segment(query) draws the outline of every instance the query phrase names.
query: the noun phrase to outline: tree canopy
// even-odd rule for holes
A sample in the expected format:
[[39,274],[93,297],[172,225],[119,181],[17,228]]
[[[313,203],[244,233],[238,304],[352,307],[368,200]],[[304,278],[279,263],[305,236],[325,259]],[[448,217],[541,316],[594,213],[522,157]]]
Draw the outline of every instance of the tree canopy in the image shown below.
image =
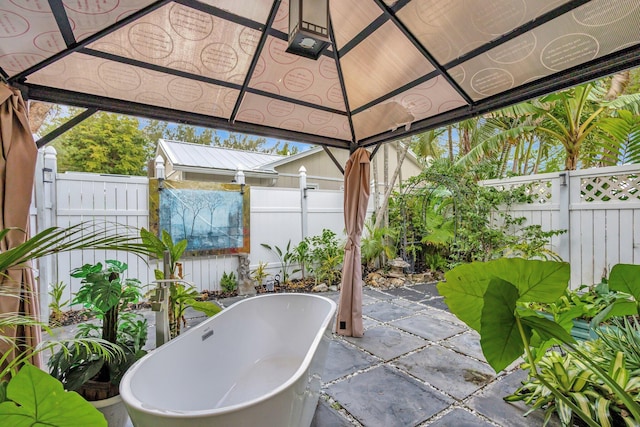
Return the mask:
[[[149,140],[143,131],[139,129],[139,123],[136,118],[102,112],[98,112],[75,126],[55,139],[52,145],[58,151],[58,168],[59,172],[74,171],[131,175],[146,175],[146,168],[147,162],[153,154],[155,146]],[[56,128],[68,120],[68,116],[54,118],[45,128],[45,133]],[[80,110],[73,109],[69,112],[73,115]]]

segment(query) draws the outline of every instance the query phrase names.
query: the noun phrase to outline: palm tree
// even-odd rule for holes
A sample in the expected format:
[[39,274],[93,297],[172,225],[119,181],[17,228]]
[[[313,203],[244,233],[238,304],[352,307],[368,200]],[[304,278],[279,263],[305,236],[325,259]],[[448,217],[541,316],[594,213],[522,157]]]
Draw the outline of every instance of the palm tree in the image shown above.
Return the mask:
[[427,165],[430,159],[438,158],[443,154],[443,149],[438,144],[439,137],[443,135],[445,130],[443,127],[439,129],[433,129],[418,135],[412,139],[410,146],[411,149],[423,166]]
[[545,134],[562,145],[566,153],[565,170],[575,170],[578,165],[581,148],[588,138],[607,137],[607,144],[621,145],[619,129],[615,128],[623,124],[618,121],[614,122],[610,121],[608,125],[610,132],[599,132],[606,117],[617,110],[626,109],[638,109],[640,105],[640,94],[623,95],[611,101],[605,100],[606,91],[601,84],[587,83],[562,92],[542,97],[539,105],[535,105],[537,110],[536,114],[542,119],[536,126],[536,132]]
[[[620,151],[628,140],[631,144],[638,139],[631,136],[635,127],[627,115],[618,116],[615,111],[626,110],[637,112],[640,107],[640,94],[622,95],[612,100],[605,100],[607,92],[601,84],[587,83],[562,92],[545,96],[540,99],[519,104],[488,115],[482,134],[482,141],[457,162],[462,165],[472,163],[491,155],[500,157],[500,176],[504,173],[511,147],[517,147],[514,162],[530,158],[520,156],[524,150],[522,145],[526,140],[530,147],[525,151],[530,153],[533,144],[537,144],[539,156],[543,153],[543,144],[561,144],[565,154],[565,170],[576,170],[583,145],[589,146],[589,153],[593,153],[595,147],[613,149],[615,153]],[[533,170],[537,170],[542,159],[538,156]],[[514,172],[519,169],[514,163]],[[521,169],[527,165],[519,165]]]
[[[498,166],[495,172],[496,178],[504,175],[511,157],[512,148],[515,148],[512,163],[512,170],[515,172],[526,167],[526,163],[536,141],[530,138],[525,138],[535,129],[530,116],[534,110],[526,104],[521,104],[485,115],[479,122],[473,135],[474,146],[456,162],[457,165],[466,166],[477,163],[481,160],[489,158],[494,160]],[[525,150],[524,145],[528,141],[529,145]],[[523,167],[522,162],[525,162]]]

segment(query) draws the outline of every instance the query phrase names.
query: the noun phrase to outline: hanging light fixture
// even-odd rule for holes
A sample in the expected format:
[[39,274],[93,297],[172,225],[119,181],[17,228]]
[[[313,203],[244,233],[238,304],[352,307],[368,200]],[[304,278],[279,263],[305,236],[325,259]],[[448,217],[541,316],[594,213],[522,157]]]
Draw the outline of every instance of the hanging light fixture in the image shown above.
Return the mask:
[[330,43],[329,34],[329,9],[328,0],[289,0],[289,45],[287,52],[316,60],[324,48]]

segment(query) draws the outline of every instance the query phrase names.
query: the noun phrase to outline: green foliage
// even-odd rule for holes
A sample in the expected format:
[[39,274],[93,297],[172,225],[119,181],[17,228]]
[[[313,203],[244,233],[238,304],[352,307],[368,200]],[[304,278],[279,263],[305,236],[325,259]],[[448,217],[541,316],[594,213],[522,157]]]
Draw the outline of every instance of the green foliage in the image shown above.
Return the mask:
[[282,282],[287,283],[290,275],[289,271],[292,267],[292,263],[296,261],[296,256],[295,252],[291,248],[291,240],[289,240],[285,249],[279,247],[274,245],[273,247],[270,245],[265,243],[261,243],[261,246],[267,249],[276,255],[279,261],[281,266]]
[[419,175],[408,180],[401,194],[395,195],[390,204],[390,224],[394,224],[399,241],[406,242],[403,252],[413,254],[415,264],[437,254],[439,259],[445,258],[450,266],[473,261],[485,261],[506,256],[517,256],[535,259],[558,259],[548,248],[549,239],[563,231],[544,231],[537,225],[525,226],[523,217],[513,217],[510,213],[511,206],[517,203],[525,203],[530,200],[528,187],[521,187],[505,190],[478,185],[477,179],[484,176],[487,164],[479,164],[468,170],[444,161],[436,161]]
[[639,310],[640,284],[640,265],[618,264],[613,267],[609,278],[594,286],[582,286],[575,290],[567,290],[558,300],[548,304],[531,305],[532,308],[551,314],[557,322],[570,331],[575,319],[582,319],[591,321],[590,327],[595,330],[600,324],[608,319],[638,314]]
[[230,293],[234,292],[237,288],[238,284],[237,279],[234,272],[226,273],[228,272],[223,272],[220,282],[221,287],[225,292]]
[[[599,426],[593,419],[589,403],[576,394],[566,395],[567,389],[575,386],[576,382],[584,380],[585,374],[567,375],[567,368],[554,361],[546,364],[553,369],[553,376],[542,366],[542,373],[538,371],[542,359],[536,360],[532,352],[532,342],[545,343],[554,342],[559,344],[582,366],[592,373],[602,394],[618,408],[621,416],[628,417],[627,425],[640,422],[640,406],[635,400],[638,390],[638,380],[631,380],[622,357],[616,356],[612,364],[603,368],[584,348],[574,345],[575,341],[561,325],[527,308],[523,303],[551,303],[566,291],[569,279],[569,264],[557,262],[505,258],[488,262],[460,265],[445,274],[446,282],[438,283],[438,289],[453,314],[479,333],[482,350],[487,362],[497,371],[502,370],[525,352],[531,378],[536,382],[532,388],[528,388],[524,394],[533,396],[529,402],[535,402],[539,394],[545,397],[551,394],[563,420],[569,419],[574,413],[590,426]],[[600,412],[595,419],[602,424],[605,418],[604,412],[613,408],[598,396],[594,405]],[[535,390],[538,384],[546,388],[543,393]],[[558,384],[549,382],[554,378],[558,379]]]
[[309,268],[312,274],[315,276],[316,282],[325,282],[329,285],[337,283],[341,277],[341,267],[344,257],[344,249],[337,236],[334,232],[328,229],[323,229],[321,235],[312,236],[305,238],[306,242],[309,248]]
[[165,252],[169,254],[169,277],[164,277],[164,271],[155,270],[156,280],[176,279],[169,286],[169,300],[168,304],[169,326],[171,338],[177,337],[181,331],[181,325],[186,325],[184,313],[189,306],[209,316],[213,316],[220,311],[220,307],[216,304],[206,301],[198,301],[200,295],[192,285],[182,280],[179,273],[180,260],[186,249],[189,242],[185,239],[175,243],[169,232],[162,230],[161,238],[142,227],[140,234],[142,244],[149,253],[163,261]]
[[70,301],[68,300],[63,300],[64,293],[67,286],[64,282],[60,281],[55,283],[51,287],[51,289],[48,293],[50,297],[50,302],[48,306],[50,310],[50,323],[53,325],[59,325],[63,317],[63,313],[62,309],[68,305]]
[[437,271],[444,272],[448,265],[448,260],[439,253],[426,253],[425,256],[425,263],[428,268],[432,271]]
[[[500,306],[506,303],[502,300],[496,300],[499,296],[484,296],[493,281],[500,280],[499,284],[504,287],[504,282],[508,283],[517,288],[516,302],[528,302],[551,303],[561,296],[567,288],[569,277],[569,264],[558,262],[530,260],[526,260],[519,258],[503,258],[487,262],[477,262],[461,265],[444,274],[446,281],[438,283],[438,289],[451,311],[470,327],[479,332],[483,329],[481,319],[490,320],[483,314],[485,309],[490,316],[493,308],[497,314]],[[502,349],[498,348],[483,348],[488,361],[498,357]],[[516,321],[513,317],[508,324],[514,327]]]
[[622,353],[627,367],[633,376],[640,376],[640,322],[637,317],[626,317],[613,318],[611,324],[602,326],[596,330],[597,340],[584,342],[590,353],[603,365],[609,365],[617,357],[618,353]]
[[[136,238],[131,236],[118,234],[114,226],[86,222],[64,228],[52,227],[40,232],[13,248],[0,252],[0,271],[23,266],[32,261],[48,255],[76,250],[88,249],[122,251],[128,251],[138,254],[147,254],[142,246],[134,242]],[[15,375],[20,367],[24,365],[33,355],[50,348],[58,343],[52,342],[44,342],[34,348],[27,348],[17,352],[6,352],[0,355],[0,378],[6,378]],[[105,358],[115,357],[123,352],[119,348],[111,346],[107,341],[93,339],[82,339],[66,340],[71,345],[98,353]],[[0,331],[22,326],[48,328],[35,318],[15,313],[0,313]],[[19,298],[14,287],[0,286],[0,295]],[[19,349],[17,342],[6,335],[0,333],[0,338],[12,349]],[[0,239],[5,239],[11,233],[24,233],[23,230],[13,228],[0,230]],[[0,383],[0,397],[4,389]],[[63,345],[60,350],[64,351],[68,348]]]
[[556,322],[562,325],[569,331],[575,318],[591,321],[593,329],[602,322],[614,316],[622,316],[634,314],[637,306],[630,299],[630,295],[625,293],[611,290],[606,280],[601,283],[592,287],[582,286],[575,290],[567,290],[558,300],[548,304],[532,305],[532,308],[551,314]]
[[634,113],[626,110],[617,110],[615,116],[602,118],[599,129],[600,133],[599,144],[595,144],[587,154],[593,158],[592,162],[601,164],[605,166],[613,166],[619,164],[640,163],[640,115]]
[[27,363],[9,382],[6,386],[6,395],[4,399],[0,399],[0,424],[15,427],[48,426],[68,427],[85,426],[108,426],[104,416],[88,402],[75,392],[69,392],[64,390],[61,383],[41,370]]
[[160,238],[153,233],[143,228],[140,231],[140,236],[144,246],[146,247],[148,251],[154,255],[160,260],[164,258],[164,253],[168,251],[170,258],[169,263],[169,267],[171,278],[175,278],[177,264],[187,248],[188,243],[186,239],[184,239],[176,243],[174,243],[170,233],[165,230],[162,230]]
[[364,223],[365,231],[361,241],[361,253],[362,263],[370,267],[372,267],[377,259],[383,254],[390,260],[396,257],[395,241],[397,237],[397,230],[390,227],[375,227],[374,218],[372,217]]
[[[570,406],[566,404],[549,392],[548,386],[552,387],[572,401],[576,405],[580,407],[585,414],[602,425],[602,421],[608,422],[608,410],[603,414],[597,410],[598,406],[594,401],[600,397],[593,391],[595,378],[591,370],[580,364],[570,355],[554,351],[544,355],[537,365],[538,375],[541,379],[531,377],[511,395],[504,399],[510,402],[523,401],[532,408],[526,414],[538,409],[545,410],[545,421],[543,426],[547,425],[553,413],[557,413],[562,425],[568,427],[573,426],[573,412]],[[529,364],[523,364],[523,368],[529,368]]]
[[312,261],[311,256],[311,248],[308,237],[306,238],[293,248],[294,263],[295,262],[301,267],[298,269],[294,269],[293,273],[301,272],[302,279],[304,280],[307,272]]
[[101,321],[100,325],[83,324],[75,338],[100,337],[104,340],[119,347],[123,351],[112,359],[106,357],[100,352],[95,352],[90,349],[70,344],[60,350],[49,361],[52,375],[62,382],[67,390],[77,390],[89,380],[108,381],[117,386],[127,368],[146,353],[142,348],[146,342],[147,332],[147,323],[143,316],[131,313],[121,315],[132,303],[136,303],[142,298],[140,280],[122,278],[128,264],[113,260],[106,260],[104,267],[101,263],[85,265],[72,271],[71,276],[82,279],[82,285],[71,304],[81,304]]
[[252,271],[251,276],[256,282],[259,286],[262,286],[264,281],[268,276],[268,274],[266,270],[267,264],[261,261],[259,261],[257,268]]
[[276,144],[268,151],[274,154],[286,156],[293,155],[297,154],[299,151],[298,146],[292,145],[292,143],[288,142],[277,141]]
[[[593,370],[572,353],[563,354],[553,351],[543,356],[537,364],[538,377],[531,376],[511,395],[504,399],[511,402],[521,400],[532,407],[528,413],[537,409],[545,409],[545,426],[553,413],[557,413],[563,426],[570,427],[574,426],[573,409],[562,400],[548,391],[550,386],[581,409],[584,413],[601,426],[622,425],[634,426],[638,424],[627,410],[623,401],[616,394],[612,387],[597,376]],[[640,395],[640,378],[637,371],[631,371],[627,366],[628,362],[625,353],[602,343],[586,342],[581,345],[585,355],[595,361],[628,396],[636,396]],[[601,357],[601,352],[607,355],[606,359]],[[524,364],[523,368],[529,368],[529,364]],[[636,348],[638,343],[636,338]]]
[[[137,118],[105,112],[98,112],[56,138],[52,143],[58,153],[58,168],[59,172],[73,171],[130,175],[146,175],[147,160],[152,156],[155,145],[148,141],[144,134],[139,128],[139,122]],[[57,127],[67,121],[71,117],[61,117],[53,120],[45,132]],[[76,115],[79,110],[72,107],[69,114]]]
[[160,139],[180,141],[197,144],[206,145],[211,145],[220,138],[216,134],[215,130],[206,128],[197,128],[193,126],[185,124],[171,124],[156,120],[149,120],[142,130],[149,141],[154,144]]

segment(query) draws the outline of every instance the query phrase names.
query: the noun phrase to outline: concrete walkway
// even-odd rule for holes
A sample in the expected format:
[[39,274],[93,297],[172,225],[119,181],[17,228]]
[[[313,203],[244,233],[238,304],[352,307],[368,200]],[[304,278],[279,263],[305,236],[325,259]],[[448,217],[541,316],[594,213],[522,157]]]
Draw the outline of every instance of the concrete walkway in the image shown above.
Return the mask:
[[[424,426],[480,427],[497,426],[509,427],[542,426],[544,417],[541,410],[523,417],[528,408],[523,403],[512,404],[504,401],[503,397],[515,391],[527,375],[515,363],[507,370],[498,374],[486,363],[481,351],[478,334],[468,328],[448,311],[434,284],[422,284],[382,291],[366,287],[363,292],[363,310],[365,333],[363,338],[342,337],[334,334],[329,349],[323,380],[322,395],[311,426],[318,427],[364,426],[369,427],[401,427]],[[145,311],[150,327],[148,349],[154,346],[154,312]],[[188,326],[196,325],[205,319],[199,312],[187,311]],[[57,331],[56,336],[72,336],[75,328],[68,327]],[[244,297],[235,297],[218,301],[226,308]],[[321,294],[337,302],[340,296],[336,291]],[[553,419],[549,426],[559,426],[557,419]]]

